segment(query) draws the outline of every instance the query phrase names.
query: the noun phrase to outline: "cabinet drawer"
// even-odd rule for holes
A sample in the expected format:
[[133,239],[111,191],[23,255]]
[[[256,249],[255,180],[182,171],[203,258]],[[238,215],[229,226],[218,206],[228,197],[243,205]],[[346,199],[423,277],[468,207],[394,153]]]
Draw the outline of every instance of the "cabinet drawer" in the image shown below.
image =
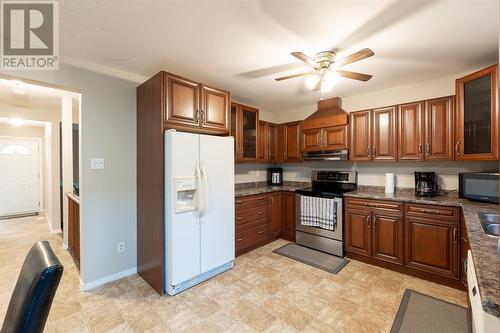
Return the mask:
[[450,207],[433,205],[411,204],[406,204],[405,214],[408,216],[447,219],[456,221],[458,218],[459,209],[455,207]]
[[387,210],[398,211],[403,212],[403,202],[389,201],[371,200],[367,199],[357,198],[347,198],[347,206],[353,208],[359,208],[363,207],[367,208],[371,208]]
[[235,208],[236,212],[242,210],[259,206],[265,206],[267,205],[269,201],[268,196],[267,194],[261,194],[257,195],[247,196],[235,198]]
[[240,225],[253,221],[261,219],[267,219],[268,215],[268,206],[266,205],[262,205],[258,206],[246,209],[237,209],[235,215],[235,223],[236,225]]
[[266,241],[268,237],[268,224],[262,224],[246,228],[243,230],[237,230],[235,235],[236,245],[236,253],[251,246],[262,242]]

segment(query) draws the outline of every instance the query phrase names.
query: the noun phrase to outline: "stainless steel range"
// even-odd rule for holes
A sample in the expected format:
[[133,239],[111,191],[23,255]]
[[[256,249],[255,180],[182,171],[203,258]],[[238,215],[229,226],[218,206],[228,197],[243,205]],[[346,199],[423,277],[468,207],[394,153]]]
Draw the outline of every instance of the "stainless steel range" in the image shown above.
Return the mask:
[[343,242],[344,234],[344,221],[343,194],[357,189],[357,176],[356,172],[348,171],[313,171],[312,178],[312,187],[296,191],[296,243],[305,246],[342,257],[344,256]]

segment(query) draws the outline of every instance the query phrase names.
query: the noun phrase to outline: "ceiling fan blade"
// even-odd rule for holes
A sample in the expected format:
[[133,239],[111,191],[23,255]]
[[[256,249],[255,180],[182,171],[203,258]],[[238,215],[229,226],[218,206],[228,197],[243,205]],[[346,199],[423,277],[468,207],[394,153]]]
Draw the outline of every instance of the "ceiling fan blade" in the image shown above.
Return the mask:
[[348,71],[338,70],[335,72],[340,76],[347,78],[363,81],[365,82],[371,79],[372,77],[372,75]]
[[354,53],[350,55],[335,61],[334,64],[338,67],[346,65],[351,63],[356,62],[374,55],[373,51],[367,48],[365,48],[361,50]]
[[301,52],[292,52],[291,55],[304,62],[314,67],[316,66],[316,62],[314,60],[303,53]]
[[286,76],[280,77],[275,79],[276,81],[280,81],[290,79],[299,77],[308,76],[316,74],[316,72],[315,71],[311,71],[309,72],[299,73]]

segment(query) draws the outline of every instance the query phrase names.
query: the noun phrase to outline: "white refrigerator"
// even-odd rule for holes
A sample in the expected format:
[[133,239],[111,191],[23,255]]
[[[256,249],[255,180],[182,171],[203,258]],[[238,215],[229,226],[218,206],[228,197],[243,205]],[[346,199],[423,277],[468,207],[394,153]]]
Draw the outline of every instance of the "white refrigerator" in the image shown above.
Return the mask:
[[235,251],[234,230],[234,146],[232,137],[221,137],[180,132],[168,129],[165,133],[165,219],[166,242],[165,247],[165,290],[169,295],[174,295],[233,267],[233,263]]

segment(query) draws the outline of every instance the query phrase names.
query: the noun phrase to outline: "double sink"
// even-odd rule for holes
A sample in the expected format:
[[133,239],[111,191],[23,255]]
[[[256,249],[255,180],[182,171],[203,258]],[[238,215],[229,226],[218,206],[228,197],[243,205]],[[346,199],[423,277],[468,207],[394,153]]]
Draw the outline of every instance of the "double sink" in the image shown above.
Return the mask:
[[500,218],[500,214],[496,213],[480,213],[479,216],[482,227],[485,233],[490,236],[495,237],[499,237]]

